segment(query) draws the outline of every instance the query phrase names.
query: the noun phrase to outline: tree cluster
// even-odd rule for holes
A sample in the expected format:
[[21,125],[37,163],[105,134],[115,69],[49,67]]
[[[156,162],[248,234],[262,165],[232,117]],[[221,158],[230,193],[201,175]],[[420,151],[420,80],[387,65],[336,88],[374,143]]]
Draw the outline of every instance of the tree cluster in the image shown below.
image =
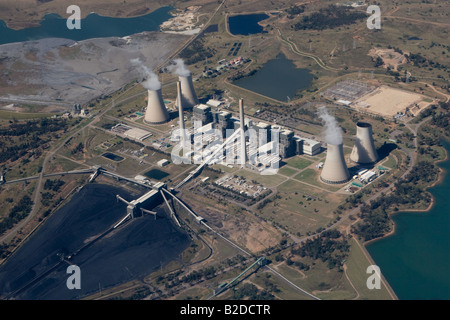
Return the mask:
[[79,144],[72,149],[71,154],[74,155],[80,152],[83,152],[84,148],[84,145],[81,141]]
[[393,192],[388,195],[383,195],[372,201],[368,204],[361,204],[359,217],[363,220],[352,227],[352,232],[360,236],[366,241],[381,237],[391,230],[391,224],[388,213],[392,210],[397,211],[399,205],[410,206],[420,202],[430,203],[431,199],[429,193],[425,192],[425,187],[420,184],[429,183],[436,180],[439,170],[435,165],[427,161],[420,161],[404,179],[400,179],[395,183]]
[[61,189],[59,188],[65,184],[65,183],[63,180],[59,179],[52,180],[48,178],[44,184],[44,190],[50,190],[56,192],[57,192]]
[[39,120],[31,120],[24,122],[14,122],[10,124],[7,128],[0,128],[0,136],[19,136],[35,134],[40,135],[51,132],[67,129],[68,125],[66,120],[57,118],[53,119],[47,118],[43,118]]
[[337,6],[332,4],[325,8],[319,10],[319,12],[316,12],[304,17],[301,21],[292,26],[294,30],[317,30],[332,29],[340,26],[352,24],[359,20],[366,18],[367,17],[366,13],[354,11],[348,8],[349,7]]
[[[322,232],[319,236],[311,240],[311,239],[306,240],[300,247],[291,249],[291,253],[298,256],[311,258],[312,260],[316,260],[320,259],[322,262],[326,262],[330,269],[336,268],[340,269],[348,255],[350,246],[346,237],[337,230],[333,229]],[[303,269],[309,269],[308,265],[301,263],[300,268]]]
[[9,215],[0,222],[0,234],[11,228],[12,226],[24,218],[30,213],[32,208],[33,202],[29,196],[25,194],[19,201],[10,211]]
[[260,290],[254,285],[250,283],[244,283],[243,285],[233,291],[233,299],[240,300],[247,298],[250,300],[273,300],[275,297],[269,292],[265,290]]
[[412,62],[415,66],[423,68],[430,68],[445,69],[448,67],[437,62],[433,61],[424,57],[419,53],[410,53],[409,55],[405,53],[405,56],[409,62]]
[[[45,137],[45,134],[67,129],[68,125],[66,119],[52,119],[44,118],[40,120],[32,120],[24,122],[12,122],[8,127],[0,128],[0,162],[15,161],[28,154],[32,150],[36,149],[42,145],[50,141],[50,137]],[[16,141],[14,137],[18,138],[20,142]]]
[[293,15],[297,15],[303,13],[305,10],[305,6],[303,5],[300,6],[296,5],[291,6],[285,10],[287,14],[293,16]]
[[207,47],[204,46],[204,41],[200,38],[199,38],[194,41],[186,48],[180,53],[180,57],[185,60],[185,63],[190,65],[214,56],[217,50]]

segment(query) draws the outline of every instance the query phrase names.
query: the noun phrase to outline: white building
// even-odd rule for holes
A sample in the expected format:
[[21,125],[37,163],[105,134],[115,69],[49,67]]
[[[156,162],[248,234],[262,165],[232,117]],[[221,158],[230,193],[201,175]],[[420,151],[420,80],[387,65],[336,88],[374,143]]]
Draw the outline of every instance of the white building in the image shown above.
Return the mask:
[[373,171],[368,171],[360,176],[360,181],[363,182],[367,183],[373,181],[377,176],[377,174]]
[[157,162],[157,164],[158,166],[163,167],[167,166],[169,163],[170,162],[166,159],[163,159]]
[[137,128],[133,128],[124,132],[124,136],[128,137],[134,140],[143,141],[153,135],[149,132],[145,130]]

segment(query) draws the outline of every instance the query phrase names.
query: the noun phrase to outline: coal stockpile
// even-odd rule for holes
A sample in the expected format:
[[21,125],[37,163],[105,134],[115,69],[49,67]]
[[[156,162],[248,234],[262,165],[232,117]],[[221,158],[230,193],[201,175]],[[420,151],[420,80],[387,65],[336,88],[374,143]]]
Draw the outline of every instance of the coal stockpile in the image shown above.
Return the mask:
[[[153,208],[158,214],[156,220],[153,215],[138,217],[115,229],[111,228],[126,215],[126,205],[116,200],[117,193],[127,200],[134,198],[122,189],[100,184],[86,185],[70,202],[53,214],[33,236],[0,267],[0,298],[12,299],[43,300],[58,299],[69,300],[81,298],[99,291],[146,275],[158,269],[179,256],[189,244],[189,237],[174,226],[161,207]],[[71,275],[66,272],[69,265],[77,265],[80,269],[81,289],[69,289],[65,283]]]

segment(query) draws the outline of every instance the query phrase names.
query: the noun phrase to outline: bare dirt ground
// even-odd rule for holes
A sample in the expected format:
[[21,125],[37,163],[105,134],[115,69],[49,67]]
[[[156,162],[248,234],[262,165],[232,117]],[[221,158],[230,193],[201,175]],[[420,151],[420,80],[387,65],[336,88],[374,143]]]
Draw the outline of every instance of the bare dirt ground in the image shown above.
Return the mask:
[[383,59],[384,65],[385,68],[390,67],[395,70],[398,70],[398,66],[406,63],[407,62],[407,58],[405,57],[405,53],[401,54],[393,49],[388,49],[372,48],[369,52],[369,56],[374,57],[374,58],[379,57]]
[[353,107],[369,112],[391,117],[400,112],[405,112],[407,107],[414,108],[416,104],[421,104],[421,110],[425,107],[423,104],[424,97],[419,94],[402,90],[386,87],[388,86],[381,86],[381,87],[357,100],[352,105]]
[[131,64],[130,59],[138,58],[150,69],[155,68],[167,58],[170,54],[186,40],[189,36],[174,34],[168,34],[157,32],[146,32],[123,38],[115,37],[85,40],[78,42],[70,40],[54,38],[10,44],[0,45],[0,99],[10,103],[28,101],[33,103],[38,102],[47,102],[64,103],[67,107],[76,103],[84,103],[99,96],[111,93],[136,78],[142,78],[136,67]]

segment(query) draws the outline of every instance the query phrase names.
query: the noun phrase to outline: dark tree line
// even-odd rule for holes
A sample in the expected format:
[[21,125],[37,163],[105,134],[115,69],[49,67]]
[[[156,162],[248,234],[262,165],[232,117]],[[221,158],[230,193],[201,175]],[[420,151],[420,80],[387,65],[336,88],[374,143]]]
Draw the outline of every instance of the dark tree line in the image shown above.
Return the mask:
[[[24,122],[14,122],[5,128],[0,128],[0,162],[5,162],[9,160],[14,161],[26,155],[30,150],[34,149],[51,140],[43,135],[45,134],[62,130],[66,130],[68,126],[66,119],[54,119],[44,118],[39,120],[32,120]],[[12,137],[19,137],[21,143],[17,143]]]
[[419,53],[410,53],[409,55],[405,53],[405,56],[409,62],[413,62],[414,66],[425,68],[430,67],[440,69],[445,69],[448,67],[447,66],[426,58],[424,57]]
[[47,190],[51,190],[55,192],[59,191],[61,186],[62,186],[66,183],[62,180],[58,179],[52,180],[48,179],[44,184],[44,189]]
[[300,6],[296,5],[291,5],[288,9],[284,10],[290,15],[297,15],[303,13],[305,10],[305,6],[303,5]]
[[68,125],[66,120],[57,118],[53,119],[47,118],[43,118],[39,120],[33,120],[27,121],[23,123],[15,122],[11,123],[7,128],[0,128],[0,136],[15,136],[30,135],[34,133],[40,135],[51,132],[68,129]]
[[74,155],[80,152],[83,152],[84,148],[84,145],[81,141],[79,144],[72,149],[71,154]]
[[[334,228],[333,230],[324,231],[317,237],[311,240],[311,239],[306,240],[300,247],[291,249],[292,254],[302,257],[306,257],[316,260],[320,259],[322,262],[326,262],[330,269],[336,268],[340,269],[348,255],[350,246],[346,237]],[[301,262],[300,269],[309,269],[309,266]]]
[[207,58],[209,58],[213,57],[217,50],[207,47],[204,46],[204,41],[200,38],[191,43],[191,44],[180,53],[180,57],[184,59],[186,64],[194,64]]
[[269,292],[265,290],[260,290],[254,285],[250,283],[244,283],[243,285],[233,291],[233,299],[237,300],[241,300],[245,298],[247,298],[250,300],[271,300],[275,299],[274,295]]
[[294,30],[317,30],[332,29],[340,26],[352,24],[359,20],[366,18],[368,16],[362,12],[353,11],[347,7],[332,5],[330,5],[326,8],[320,9],[319,11],[311,14],[302,18],[302,20],[292,26]]
[[25,194],[25,196],[21,198],[17,204],[11,209],[9,215],[0,222],[0,234],[11,228],[12,226],[24,218],[30,213],[32,208],[33,202],[29,196]]

